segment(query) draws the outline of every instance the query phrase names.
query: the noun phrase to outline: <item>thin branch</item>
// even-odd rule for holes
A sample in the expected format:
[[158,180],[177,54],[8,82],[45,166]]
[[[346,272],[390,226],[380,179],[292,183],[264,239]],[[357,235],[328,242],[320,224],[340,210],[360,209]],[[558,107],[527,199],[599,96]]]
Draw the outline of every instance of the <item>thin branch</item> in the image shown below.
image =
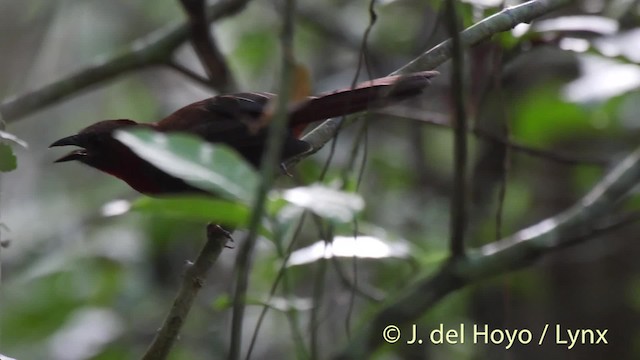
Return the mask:
[[[511,167],[511,162],[512,146],[506,145],[504,151],[504,156],[502,160],[499,183],[498,185],[497,204],[495,216],[495,231],[496,235],[495,240],[498,240],[503,237],[503,221],[504,209],[507,192],[507,182]],[[502,115],[499,120],[501,123],[502,132],[508,141],[511,132],[509,119],[510,115],[505,102],[504,89],[502,83],[503,65],[502,60],[503,54],[501,50],[494,53],[496,63],[495,64],[496,68],[493,72],[493,76],[494,86],[497,92],[500,109]],[[473,130],[476,132],[481,129],[477,128]]]
[[174,60],[170,60],[165,64],[169,67],[173,69],[192,80],[195,82],[200,84],[208,88],[212,88],[213,86],[212,82],[208,79],[201,76],[192,70],[188,68]]
[[[604,167],[608,165],[608,161],[603,159],[599,159],[582,156],[564,154],[548,150],[531,147],[520,143],[510,139],[506,139],[501,136],[480,128],[473,128],[469,132],[481,139],[494,142],[508,146],[511,150],[520,152],[520,153],[545,160],[567,165],[584,165],[600,167]],[[425,124],[445,128],[452,128],[446,115],[440,113],[428,112],[418,112],[403,106],[397,106],[390,108],[375,110],[376,114],[388,115],[418,121]]]
[[191,42],[196,53],[208,76],[214,87],[224,93],[231,92],[236,89],[236,85],[230,70],[224,57],[218,48],[215,39],[209,29],[209,23],[206,17],[206,0],[179,0],[189,17]]
[[[315,271],[312,276],[311,292],[312,306],[308,324],[309,330],[310,355],[308,359],[312,360],[319,359],[320,348],[321,350],[319,335],[320,323],[320,318],[323,302],[326,292],[326,286],[328,266],[328,259],[322,257],[316,262]],[[332,225],[328,224],[326,230],[319,230],[326,234],[326,236],[321,237],[325,239],[325,249],[330,245],[334,234]],[[322,227],[322,221],[318,221],[317,226]],[[314,218],[321,220],[315,214]]]
[[293,70],[295,65],[293,47],[295,0],[286,0],[283,9],[283,27],[281,35],[282,55],[282,63],[280,83],[280,96],[278,96],[275,116],[270,124],[266,151],[263,157],[260,170],[261,174],[261,182],[257,192],[249,225],[248,234],[245,241],[240,248],[236,264],[236,287],[234,292],[229,360],[236,360],[240,358],[241,354],[242,332],[247,288],[251,262],[251,256],[256,243],[259,227],[262,221],[268,192],[274,181],[286,133],[287,107],[292,88]]
[[[282,241],[275,241],[278,256],[282,259],[282,262],[275,279],[272,285],[267,299],[258,317],[247,353],[244,360],[251,359],[252,352],[257,341],[258,335],[269,308],[266,304],[271,302],[281,281],[283,285],[283,292],[286,299],[290,298],[291,296],[287,264],[301,232],[307,212],[303,212],[299,219],[287,248],[283,250]],[[304,341],[302,337],[302,332],[299,328],[297,314],[294,307],[291,311],[286,312],[287,318],[290,324],[292,331],[292,335],[296,350],[296,354],[298,358],[308,358],[309,356],[304,345]]]
[[603,220],[628,196],[640,181],[640,148],[638,148],[607,175],[586,195],[569,209],[553,217],[544,220],[511,236],[469,252],[466,257],[458,257],[447,263],[435,274],[421,280],[378,312],[372,321],[362,328],[357,337],[335,359],[367,359],[383,342],[382,332],[390,323],[399,326],[401,330],[411,331],[408,325],[420,318],[424,313],[449,294],[462,287],[491,277],[525,267],[550,253],[571,245],[582,243],[589,239],[625,225],[638,218],[638,213],[632,214],[612,223],[603,224]]
[[451,41],[453,50],[452,56],[451,88],[454,105],[454,155],[453,190],[451,200],[450,223],[450,253],[453,258],[464,256],[464,239],[467,222],[467,185],[466,181],[467,175],[467,123],[465,107],[464,67],[463,53],[458,30],[458,17],[455,2],[451,0],[447,0],[445,4],[445,15],[447,19],[446,24],[452,37]]
[[[5,99],[0,105],[0,113],[6,122],[10,123],[35,112],[75,94],[80,91],[107,80],[111,80],[126,72],[146,67],[166,63],[173,53],[189,36],[189,27],[187,23],[169,25],[150,34],[134,42],[124,50],[96,58],[91,64],[64,78],[27,93]],[[208,7],[207,19],[211,22],[233,15],[241,11],[250,0],[224,0]]]
[[207,235],[207,240],[196,260],[193,264],[189,264],[185,272],[183,281],[172,306],[164,321],[162,326],[142,358],[144,360],[161,360],[166,358],[176,340],[190,310],[194,300],[200,290],[203,286],[208,272],[216,261],[230,237],[229,233],[218,225],[209,224],[206,229]]

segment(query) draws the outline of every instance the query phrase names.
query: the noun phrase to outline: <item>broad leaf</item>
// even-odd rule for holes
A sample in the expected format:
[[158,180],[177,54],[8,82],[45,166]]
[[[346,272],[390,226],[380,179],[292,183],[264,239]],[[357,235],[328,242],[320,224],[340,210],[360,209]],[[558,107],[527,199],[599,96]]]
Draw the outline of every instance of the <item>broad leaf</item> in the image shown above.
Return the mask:
[[237,153],[227,146],[207,143],[193,136],[185,134],[164,134],[148,130],[137,129],[129,131],[117,131],[114,136],[118,140],[127,146],[139,156],[170,175],[180,178],[193,186],[210,192],[228,200],[238,200],[249,205],[258,183],[258,176],[255,170]]
[[132,209],[141,212],[155,215],[188,220],[218,223],[233,227],[241,227],[247,224],[250,213],[250,208],[242,204],[213,198],[195,197],[155,198],[149,198],[143,197],[133,203]]
[[330,244],[323,241],[319,241],[309,246],[297,250],[292,253],[287,263],[287,266],[293,266],[307,264],[315,262],[321,259],[328,259],[334,257],[343,257],[372,258],[376,259],[393,257],[398,258],[409,258],[411,253],[408,244],[403,242],[397,242],[391,243],[375,237],[369,236],[348,237],[342,236],[336,236]]
[[354,216],[364,208],[364,201],[359,195],[351,193],[344,192],[320,185],[315,184],[307,187],[299,187],[283,191],[281,197],[285,200],[294,205],[301,208],[306,209],[322,217],[339,222],[347,222],[353,220]]

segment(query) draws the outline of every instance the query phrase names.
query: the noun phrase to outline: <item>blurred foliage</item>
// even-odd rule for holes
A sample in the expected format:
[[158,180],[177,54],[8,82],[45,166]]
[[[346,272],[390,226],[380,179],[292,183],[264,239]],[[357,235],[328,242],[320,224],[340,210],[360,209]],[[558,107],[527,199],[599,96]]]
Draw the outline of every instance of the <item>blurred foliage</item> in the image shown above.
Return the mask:
[[15,156],[10,146],[5,144],[0,144],[0,172],[6,172],[11,171],[16,169],[17,165],[17,161]]
[[[123,76],[10,125],[7,131],[31,145],[25,150],[0,132],[0,170],[12,170],[2,177],[1,220],[11,228],[0,239],[11,238],[10,248],[2,249],[2,305],[0,309],[0,347],[4,355],[18,359],[136,359],[144,352],[168,309],[181,280],[184,261],[193,260],[204,237],[204,224],[214,219],[237,227],[246,223],[256,174],[236,159],[199,164],[243,189],[221,200],[201,198],[141,199],[121,182],[78,164],[51,164],[58,154],[45,148],[53,141],[101,119],[128,118],[152,122],[184,105],[213,94],[161,65]],[[358,125],[343,129],[336,141],[292,169],[293,179],[282,177],[270,198],[269,213],[254,258],[246,322],[245,345],[264,304],[270,307],[259,333],[253,358],[292,358],[294,349],[289,318],[296,314],[306,339],[312,304],[319,307],[320,359],[347,342],[346,318],[354,326],[366,326],[381,299],[398,296],[420,276],[433,272],[447,257],[449,197],[451,193],[451,135],[449,130],[413,124],[407,120],[369,115],[364,179],[358,182],[359,165],[349,166]],[[640,74],[638,46],[640,10],[635,2],[623,0],[584,0],[533,23],[496,36],[468,52],[469,112],[477,126],[501,135],[505,118],[511,140],[563,154],[608,160],[612,164],[638,145]],[[545,323],[559,323],[566,328],[608,328],[610,345],[578,347],[570,351],[555,345],[513,348],[509,353],[501,346],[384,347],[377,358],[479,359],[500,357],[589,359],[608,358],[637,358],[640,310],[637,225],[574,248],[563,250],[531,268],[484,282],[450,295],[416,324],[423,329],[487,323],[496,328],[540,330]],[[44,1],[0,2],[0,56],[0,92],[4,99],[63,77],[101,54],[120,50],[136,38],[185,17],[177,1]],[[470,206],[471,220],[468,236],[473,246],[494,241],[500,179],[506,178],[501,233],[505,236],[566,208],[592,187],[608,168],[582,164],[575,167],[509,150],[507,174],[500,173],[504,159],[495,144],[474,138],[472,145],[471,182],[483,183]],[[314,76],[316,92],[348,86],[355,75],[361,37],[369,21],[368,2],[337,0],[324,2],[300,1],[301,14],[308,8],[313,16],[300,16],[296,36],[296,53]],[[270,2],[251,2],[246,10],[211,27],[243,89],[272,91],[278,76],[280,11]],[[441,1],[378,1],[378,21],[368,44],[372,76],[387,74],[447,37],[442,22]],[[224,249],[198,299],[170,359],[225,359],[237,247],[245,233],[237,231],[232,249]],[[324,251],[303,265],[286,267],[287,254],[336,236],[353,239],[354,234],[372,237],[390,246],[407,246],[407,257],[364,258],[365,249],[351,248],[353,255],[324,260]],[[449,116],[448,62],[423,98],[405,105],[438,115]],[[460,3],[461,24],[468,26],[498,11],[502,1],[470,0]],[[184,161],[197,160],[203,145],[189,139],[169,139]],[[337,224],[307,213],[298,232],[296,227],[304,208],[329,218],[336,207],[350,210]],[[191,50],[185,45],[175,59],[198,72],[202,68]],[[131,211],[102,212],[103,205],[115,199],[133,200]],[[157,154],[160,142],[136,133],[136,145]],[[324,179],[319,179],[333,145],[336,149]],[[270,291],[280,272],[285,273],[275,294]],[[603,19],[616,25],[613,32],[602,26]],[[364,153],[362,143],[354,164],[360,164]],[[637,196],[628,202],[628,208],[638,208]],[[229,186],[205,187],[216,192]]]

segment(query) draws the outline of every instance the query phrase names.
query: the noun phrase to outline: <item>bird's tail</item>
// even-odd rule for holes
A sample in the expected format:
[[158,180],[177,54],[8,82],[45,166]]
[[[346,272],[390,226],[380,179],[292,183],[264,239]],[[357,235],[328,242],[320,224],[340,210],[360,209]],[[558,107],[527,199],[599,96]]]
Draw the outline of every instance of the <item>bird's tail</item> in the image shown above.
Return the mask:
[[290,127],[294,128],[314,122],[334,117],[346,115],[374,108],[383,106],[415,96],[422,92],[424,88],[430,84],[430,79],[439,74],[435,71],[424,71],[410,74],[384,77],[361,83],[354,87],[323,94],[311,98],[295,105],[290,111],[289,119]]

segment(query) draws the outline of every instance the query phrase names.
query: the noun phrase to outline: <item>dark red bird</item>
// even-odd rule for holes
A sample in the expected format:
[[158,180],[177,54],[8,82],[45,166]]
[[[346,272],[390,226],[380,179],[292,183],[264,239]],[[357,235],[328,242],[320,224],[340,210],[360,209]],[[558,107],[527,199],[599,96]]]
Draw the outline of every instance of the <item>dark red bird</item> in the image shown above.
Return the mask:
[[[166,133],[178,132],[194,134],[211,143],[224,143],[235,149],[249,162],[255,166],[259,166],[267,139],[268,125],[265,121],[265,113],[270,110],[269,102],[277,95],[261,92],[215,96],[183,107],[157,123],[140,123],[126,119],[100,121],[82,130],[78,134],[63,138],[53,143],[50,147],[71,145],[81,147],[60,158],[55,162],[79,161],[123,180],[140,193],[154,195],[180,193],[203,192],[180,179],[169,175],[139,157],[127,147],[112,137],[113,132],[119,129],[139,127]],[[286,160],[309,150],[309,144],[298,138],[305,126],[310,123],[386,105],[418,95],[429,84],[429,80],[438,73],[426,71],[407,75],[385,77],[362,83],[353,88],[323,94],[308,98],[291,106],[288,115],[288,133],[283,146],[281,161]]]

